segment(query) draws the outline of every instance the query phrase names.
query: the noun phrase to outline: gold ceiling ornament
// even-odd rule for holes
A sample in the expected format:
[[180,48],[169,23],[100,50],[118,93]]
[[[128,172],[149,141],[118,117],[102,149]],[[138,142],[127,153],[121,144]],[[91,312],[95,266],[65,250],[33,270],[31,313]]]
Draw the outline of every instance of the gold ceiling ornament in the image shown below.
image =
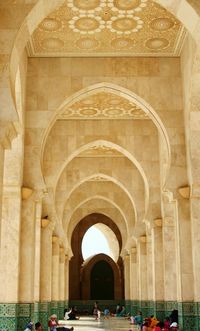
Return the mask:
[[49,50],[58,51],[59,49],[63,49],[64,45],[64,44],[63,40],[62,40],[58,38],[47,38],[42,41],[42,45],[44,49]]
[[76,41],[76,47],[80,48],[78,49],[87,50],[95,49],[99,46],[99,42],[94,38],[86,37],[84,37]]
[[42,22],[39,27],[41,30],[50,31],[57,31],[63,27],[62,21],[59,20],[54,18],[45,18]]
[[71,106],[67,108],[59,115],[59,119],[119,119],[149,119],[148,114],[145,113],[140,107],[126,99],[120,96],[109,93],[104,92],[100,92],[92,96],[87,97],[75,103]]
[[101,144],[103,145],[96,145],[91,147],[85,151],[79,154],[78,157],[124,157],[122,153],[121,153],[115,149],[108,146]]
[[105,182],[106,181],[110,181],[108,179],[99,175],[94,177],[93,177],[88,180],[91,181],[99,181],[97,182],[101,181]]
[[172,14],[152,0],[66,0],[64,4],[59,7],[42,21],[32,35],[27,46],[29,56],[116,56],[116,51],[118,56],[179,56],[186,33],[186,31],[182,25]]
[[160,18],[156,18],[151,21],[149,25],[151,29],[155,30],[159,32],[160,31],[166,31],[174,27],[175,22],[171,17],[171,19],[167,17],[158,17]]
[[146,41],[146,47],[150,48],[148,49],[156,50],[160,50],[164,49],[169,46],[169,41],[167,39],[163,38],[151,38]]

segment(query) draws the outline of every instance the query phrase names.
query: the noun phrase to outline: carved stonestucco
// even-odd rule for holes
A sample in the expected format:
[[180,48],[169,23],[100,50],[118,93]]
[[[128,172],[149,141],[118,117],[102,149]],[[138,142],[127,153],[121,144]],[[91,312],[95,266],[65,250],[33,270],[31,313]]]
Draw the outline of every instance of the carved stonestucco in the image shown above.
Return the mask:
[[80,50],[82,55],[95,54],[95,56],[100,55],[117,55],[126,55],[130,56],[141,55],[162,55],[175,56],[179,55],[185,34],[185,30],[179,21],[175,17],[153,1],[149,0],[133,0],[129,1],[123,0],[92,0],[88,1],[82,0],[70,0],[65,2],[62,6],[58,8],[42,21],[29,40],[28,51],[31,56],[49,56],[59,54],[59,56],[80,55]]

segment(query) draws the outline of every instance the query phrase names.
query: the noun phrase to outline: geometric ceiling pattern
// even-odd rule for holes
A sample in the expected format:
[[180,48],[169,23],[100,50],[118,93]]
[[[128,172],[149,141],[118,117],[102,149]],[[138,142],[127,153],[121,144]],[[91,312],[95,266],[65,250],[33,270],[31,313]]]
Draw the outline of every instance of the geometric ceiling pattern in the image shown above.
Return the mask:
[[67,0],[63,5],[59,7],[43,20],[31,36],[27,48],[29,56],[117,56],[179,56],[186,33],[184,27],[172,14],[152,0]]
[[110,120],[115,119],[140,119],[144,120],[145,119],[149,119],[148,115],[143,111],[140,107],[126,99],[117,95],[111,93],[101,92],[83,99],[80,101],[76,102],[72,105],[63,110],[62,114],[58,115],[58,119],[62,120],[81,119],[106,119]]

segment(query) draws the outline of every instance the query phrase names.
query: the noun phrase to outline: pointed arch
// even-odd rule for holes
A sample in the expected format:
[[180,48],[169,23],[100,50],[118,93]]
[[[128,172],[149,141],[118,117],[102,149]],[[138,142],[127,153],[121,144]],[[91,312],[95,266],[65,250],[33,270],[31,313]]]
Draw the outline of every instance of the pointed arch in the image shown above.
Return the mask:
[[125,225],[123,228],[125,233],[125,237],[123,241],[123,246],[125,246],[124,244],[126,243],[127,237],[128,222],[126,216],[123,211],[116,203],[109,199],[103,196],[99,195],[95,195],[84,200],[78,205],[76,207],[71,213],[68,224],[68,229],[66,229],[66,226],[63,226],[65,232],[66,230],[67,234],[68,240],[70,243],[73,230],[79,221],[78,219],[77,223],[73,222],[72,224],[71,220],[72,218],[74,213],[86,203],[89,201],[96,200],[103,200],[108,202],[112,206],[118,210],[122,217],[124,221],[124,225]]
[[57,187],[59,179],[64,170],[71,160],[86,150],[91,148],[94,146],[101,146],[103,145],[109,147],[118,151],[130,160],[133,164],[138,170],[142,178],[144,183],[145,197],[145,216],[147,212],[149,204],[149,186],[148,182],[147,177],[141,165],[140,164],[133,155],[122,147],[114,143],[104,140],[97,140],[92,142],[91,142],[82,146],[76,150],[66,159],[56,176],[54,194],[54,202],[55,200],[55,194]]
[[43,167],[43,160],[45,147],[48,136],[56,121],[59,115],[68,107],[86,97],[88,97],[101,92],[105,92],[110,93],[115,95],[119,95],[124,98],[135,104],[143,110],[150,118],[157,128],[161,138],[162,142],[162,147],[164,150],[166,161],[164,172],[165,176],[164,175],[163,186],[165,185],[171,162],[171,153],[169,139],[166,129],[160,118],[153,108],[142,98],[130,90],[112,83],[103,82],[101,83],[95,84],[86,88],[82,89],[74,94],[67,98],[55,112],[52,116],[49,125],[44,134],[43,139],[41,146],[40,156],[41,164],[41,170]]
[[127,189],[123,184],[113,177],[102,173],[95,173],[95,174],[88,176],[84,178],[78,182],[76,184],[66,196],[65,199],[65,203],[74,191],[82,184],[96,177],[96,176],[100,176],[100,177],[104,178],[104,179],[112,182],[121,188],[126,194],[131,202],[132,206],[133,206],[135,222],[137,222],[137,211],[135,203],[131,195]]

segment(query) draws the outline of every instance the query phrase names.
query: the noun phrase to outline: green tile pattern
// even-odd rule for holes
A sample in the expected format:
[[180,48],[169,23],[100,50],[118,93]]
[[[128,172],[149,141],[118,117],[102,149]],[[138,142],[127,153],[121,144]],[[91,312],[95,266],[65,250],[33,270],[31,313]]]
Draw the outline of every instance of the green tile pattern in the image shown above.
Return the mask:
[[8,304],[0,304],[0,330],[3,331],[16,331],[17,329],[17,318],[16,320],[17,312],[17,304],[14,304],[10,303]]
[[[4,303],[0,303],[0,331],[23,331],[27,323],[31,320],[34,322],[40,321],[43,325],[43,329],[47,330],[48,321],[51,314],[56,313],[59,319],[63,319],[64,309],[73,305],[77,306],[78,310],[91,313],[94,302],[92,299],[88,301],[61,301],[59,302],[55,301],[49,302],[21,303],[17,304],[13,303],[6,304]],[[158,301],[157,302],[151,301],[141,301],[133,300],[135,301],[128,300],[125,302],[121,299],[120,304],[126,306],[127,311],[131,312],[131,315],[136,315],[137,311],[141,310],[144,316],[148,316],[154,314],[159,319],[163,320],[165,316],[169,316],[169,315],[173,309],[178,309],[179,315],[179,323],[181,331],[196,331],[200,330],[200,302],[180,302],[170,301],[166,302]],[[99,305],[103,311],[106,305],[112,310],[114,309],[119,301],[110,301],[99,301]]]

